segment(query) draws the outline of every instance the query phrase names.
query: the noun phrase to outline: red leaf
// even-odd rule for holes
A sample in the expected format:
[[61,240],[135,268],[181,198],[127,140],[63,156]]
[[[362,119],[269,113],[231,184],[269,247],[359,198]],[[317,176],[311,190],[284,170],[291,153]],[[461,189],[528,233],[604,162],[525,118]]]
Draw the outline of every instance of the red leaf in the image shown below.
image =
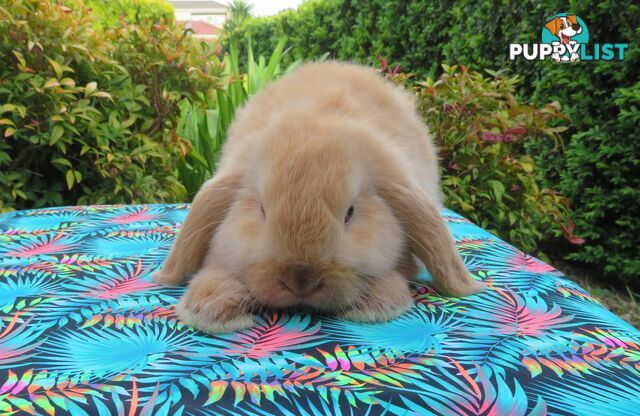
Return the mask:
[[585,243],[586,242],[583,238],[576,236],[571,236],[569,239],[569,240],[572,244],[581,245]]
[[514,134],[523,134],[527,132],[527,131],[524,127],[520,126],[519,127],[515,127],[508,130],[507,133]]
[[381,55],[378,55],[378,58],[380,62],[381,67],[381,71],[383,71],[383,72],[387,69],[388,63],[387,59],[382,57]]

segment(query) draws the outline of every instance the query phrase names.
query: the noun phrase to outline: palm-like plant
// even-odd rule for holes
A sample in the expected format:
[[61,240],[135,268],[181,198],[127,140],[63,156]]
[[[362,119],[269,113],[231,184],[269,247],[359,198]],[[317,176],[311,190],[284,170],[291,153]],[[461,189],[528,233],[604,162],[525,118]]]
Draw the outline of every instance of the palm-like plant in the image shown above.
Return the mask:
[[225,35],[233,42],[237,42],[239,37],[242,36],[241,29],[243,25],[252,15],[252,5],[244,0],[232,0],[228,6],[228,14],[223,27]]
[[251,41],[249,40],[246,59],[246,73],[240,70],[239,54],[237,46],[233,44],[221,62],[215,64],[224,66],[223,83],[216,90],[214,95],[202,98],[207,104],[207,108],[199,108],[191,102],[185,101],[180,103],[181,112],[178,135],[191,141],[192,148],[182,163],[178,166],[180,179],[190,196],[194,195],[203,183],[213,174],[222,144],[225,140],[236,110],[260,90],[269,82],[293,70],[302,62],[296,61],[283,70],[281,66],[282,58],[288,52],[284,48],[287,39],[282,38],[267,61],[264,56],[254,57]]

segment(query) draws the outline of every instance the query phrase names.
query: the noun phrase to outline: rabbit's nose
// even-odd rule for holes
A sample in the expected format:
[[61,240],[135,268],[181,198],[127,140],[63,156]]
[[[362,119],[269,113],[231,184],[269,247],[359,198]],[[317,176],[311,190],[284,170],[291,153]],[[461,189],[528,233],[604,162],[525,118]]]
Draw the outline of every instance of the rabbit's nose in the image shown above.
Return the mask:
[[318,288],[321,284],[319,275],[313,267],[306,265],[294,265],[285,270],[280,279],[281,284],[295,295],[298,296],[305,296],[310,294]]

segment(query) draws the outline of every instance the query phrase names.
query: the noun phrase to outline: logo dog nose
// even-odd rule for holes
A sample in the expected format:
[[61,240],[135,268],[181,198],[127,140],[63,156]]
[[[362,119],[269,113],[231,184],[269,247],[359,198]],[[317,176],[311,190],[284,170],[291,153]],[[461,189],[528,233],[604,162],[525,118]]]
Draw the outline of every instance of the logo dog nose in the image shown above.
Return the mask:
[[317,271],[311,266],[301,264],[289,267],[282,275],[280,280],[281,284],[295,295],[298,296],[304,296],[308,295],[318,288],[320,284]]
[[580,29],[580,25],[576,23],[577,24],[572,24],[572,28],[574,31],[578,31]]

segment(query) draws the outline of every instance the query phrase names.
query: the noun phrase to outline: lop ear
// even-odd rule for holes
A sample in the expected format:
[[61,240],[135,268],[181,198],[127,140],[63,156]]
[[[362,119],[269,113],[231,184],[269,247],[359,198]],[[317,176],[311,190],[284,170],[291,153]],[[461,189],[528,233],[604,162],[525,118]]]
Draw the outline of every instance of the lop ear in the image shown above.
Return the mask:
[[379,191],[381,195],[390,206],[400,221],[409,239],[409,245],[411,250],[425,265],[433,277],[434,286],[442,294],[449,296],[465,296],[480,292],[485,288],[485,284],[470,277],[455,247],[453,240],[445,223],[441,217],[438,206],[432,201],[420,187],[395,183],[387,183],[382,186]]
[[240,175],[228,175],[212,178],[204,184],[195,197],[188,214],[165,262],[162,269],[154,275],[154,280],[160,283],[174,285],[185,283],[187,279],[201,267],[213,234],[218,226],[224,219],[229,208],[234,200],[241,181]]
[[576,15],[567,15],[566,17],[568,21],[572,24],[576,24],[578,23],[577,20]]
[[557,36],[560,28],[560,19],[556,17],[546,23],[545,22],[545,27],[555,36]]

